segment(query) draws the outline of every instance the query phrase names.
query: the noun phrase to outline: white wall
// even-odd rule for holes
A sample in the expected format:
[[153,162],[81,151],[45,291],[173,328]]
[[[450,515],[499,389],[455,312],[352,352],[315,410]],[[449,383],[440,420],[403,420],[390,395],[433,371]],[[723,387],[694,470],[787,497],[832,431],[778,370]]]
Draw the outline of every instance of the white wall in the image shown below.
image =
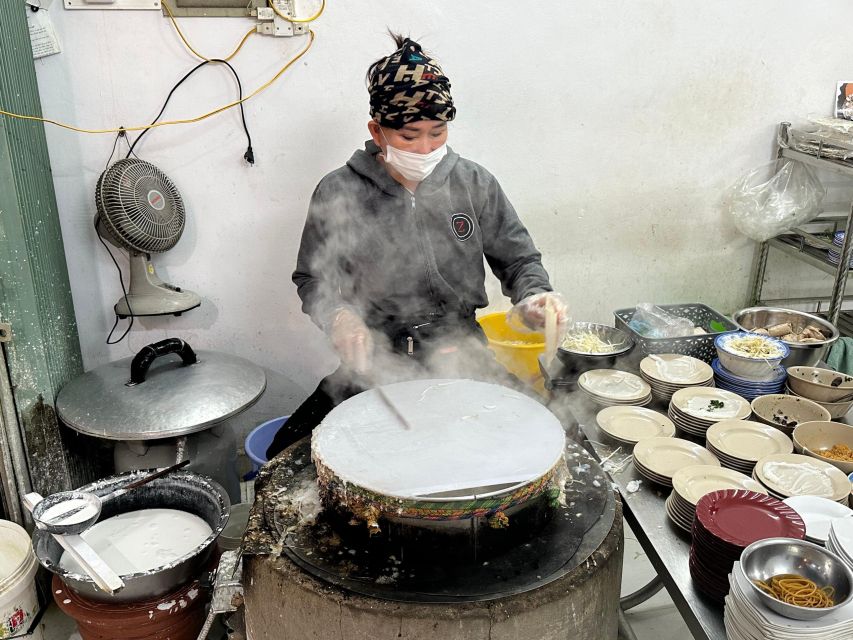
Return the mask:
[[[832,109],[835,81],[851,77],[847,32],[830,26],[851,24],[853,5],[847,0],[672,1],[668,0],[528,3],[503,1],[330,0],[312,51],[274,86],[245,105],[258,165],[247,169],[241,158],[245,145],[236,109],[199,124],[153,130],[139,147],[141,157],[160,166],[180,187],[189,213],[188,229],[176,248],[155,260],[162,276],[204,295],[204,306],[180,318],[139,320],[128,341],[110,349],[103,344],[120,291],[114,268],[91,230],[94,185],[112,147],[112,136],[81,135],[48,126],[47,133],[86,368],[129,354],[148,342],[176,333],[197,346],[239,352],[309,388],[335,364],[323,336],[303,314],[290,279],[309,196],[322,175],[342,164],[366,137],[367,99],[363,77],[368,64],[391,49],[385,26],[411,33],[440,58],[452,82],[459,115],[451,130],[451,147],[495,172],[537,241],[557,288],[571,300],[576,319],[612,321],[612,310],[642,301],[702,301],[727,312],[745,303],[753,244],[736,233],[720,207],[722,191],[744,170],[769,159],[778,121]],[[89,127],[144,124],[156,114],[170,86],[194,64],[167,21],[158,12],[64,11],[58,1],[51,13],[64,45],[64,53],[36,62],[45,115]],[[166,116],[194,116],[234,98],[235,88],[225,69],[208,67],[177,91]],[[263,83],[305,40],[255,36],[233,62],[248,89]],[[246,19],[188,19],[180,21],[192,43],[208,55],[224,55],[252,23]],[[494,308],[508,306],[492,282]]]

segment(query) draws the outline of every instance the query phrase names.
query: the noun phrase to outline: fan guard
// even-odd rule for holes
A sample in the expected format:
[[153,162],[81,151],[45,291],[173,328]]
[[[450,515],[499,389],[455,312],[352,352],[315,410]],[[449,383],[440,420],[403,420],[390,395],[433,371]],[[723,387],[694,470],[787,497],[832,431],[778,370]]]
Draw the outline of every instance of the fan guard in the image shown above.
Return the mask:
[[119,160],[109,167],[98,180],[95,197],[99,218],[105,229],[116,242],[128,250],[146,253],[163,252],[173,247],[181,237],[185,224],[185,209],[178,190],[168,177],[154,165],[138,159],[129,158]]

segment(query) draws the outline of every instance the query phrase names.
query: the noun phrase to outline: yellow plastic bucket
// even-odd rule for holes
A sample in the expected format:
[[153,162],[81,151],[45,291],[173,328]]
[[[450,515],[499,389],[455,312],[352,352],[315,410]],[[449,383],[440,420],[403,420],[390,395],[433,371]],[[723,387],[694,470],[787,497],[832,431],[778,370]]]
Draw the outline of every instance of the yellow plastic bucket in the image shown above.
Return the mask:
[[527,333],[514,330],[506,322],[506,312],[497,312],[483,315],[477,319],[488,339],[489,346],[495,354],[496,360],[500,363],[510,372],[526,383],[536,386],[543,379],[537,358],[544,352],[545,346],[544,336],[540,333]]

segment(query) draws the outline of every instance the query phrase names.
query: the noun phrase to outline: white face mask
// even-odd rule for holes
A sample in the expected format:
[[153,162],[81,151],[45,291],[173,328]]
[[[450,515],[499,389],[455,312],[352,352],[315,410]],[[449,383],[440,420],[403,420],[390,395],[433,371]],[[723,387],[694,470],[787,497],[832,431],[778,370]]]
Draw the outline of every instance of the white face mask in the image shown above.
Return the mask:
[[429,176],[447,153],[446,143],[428,154],[421,154],[401,150],[391,146],[383,132],[382,134],[386,142],[386,148],[384,154],[385,162],[401,174],[404,178],[416,182],[421,182]]

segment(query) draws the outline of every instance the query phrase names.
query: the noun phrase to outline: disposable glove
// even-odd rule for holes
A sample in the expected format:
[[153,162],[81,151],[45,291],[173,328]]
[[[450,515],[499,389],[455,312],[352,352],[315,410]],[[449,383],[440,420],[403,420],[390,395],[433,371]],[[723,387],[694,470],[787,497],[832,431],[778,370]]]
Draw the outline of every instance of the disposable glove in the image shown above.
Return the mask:
[[369,369],[372,358],[373,342],[368,328],[357,314],[351,310],[346,308],[337,309],[329,330],[329,334],[331,341],[343,364],[359,373],[365,373]]
[[518,303],[507,313],[508,325],[517,327],[521,324],[529,330],[536,331],[545,330],[546,305],[550,306],[557,318],[558,336],[560,340],[564,337],[571,320],[569,314],[568,306],[561,294],[553,292],[544,292],[529,296]]

